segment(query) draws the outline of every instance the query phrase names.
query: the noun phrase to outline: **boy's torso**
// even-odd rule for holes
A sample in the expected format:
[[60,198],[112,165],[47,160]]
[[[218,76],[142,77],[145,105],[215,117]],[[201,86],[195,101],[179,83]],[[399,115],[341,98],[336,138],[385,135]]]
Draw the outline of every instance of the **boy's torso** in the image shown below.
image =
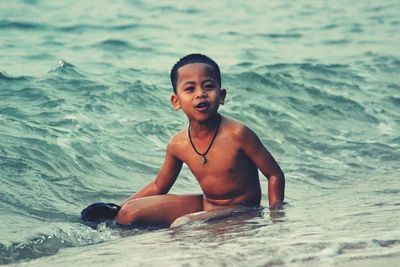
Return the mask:
[[[184,162],[189,168],[197,179],[203,191],[205,198],[204,209],[212,208],[212,206],[221,206],[241,204],[246,204],[257,205],[260,203],[261,193],[258,171],[254,163],[242,152],[240,143],[235,136],[243,125],[238,122],[228,119],[224,119],[217,136],[208,153],[205,156],[207,161],[204,165],[200,157],[194,150],[188,138],[187,130],[183,130],[176,135],[172,141],[174,145],[173,153],[175,157]],[[193,139],[194,144],[200,144],[202,140],[197,140]],[[201,154],[205,151],[198,149]]]

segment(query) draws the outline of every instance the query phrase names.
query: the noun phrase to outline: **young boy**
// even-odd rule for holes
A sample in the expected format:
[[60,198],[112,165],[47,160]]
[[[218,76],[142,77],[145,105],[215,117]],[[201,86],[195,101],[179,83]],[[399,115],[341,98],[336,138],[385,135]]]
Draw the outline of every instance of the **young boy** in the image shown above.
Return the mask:
[[[214,61],[205,55],[197,54],[190,54],[180,59],[171,70],[171,80],[174,92],[170,100],[175,110],[183,110],[189,121],[189,126],[174,135],[167,146],[165,160],[156,178],[121,204],[122,208],[116,216],[116,221],[120,224],[139,224],[154,225],[158,224],[171,225],[178,217],[199,212],[202,214],[213,213],[218,207],[248,205],[260,205],[261,192],[258,169],[268,178],[268,191],[270,208],[277,208],[283,203],[285,182],[284,174],[272,156],[264,146],[254,132],[241,123],[218,113],[219,105],[224,103],[227,91],[221,88],[221,80],[219,67]],[[184,162],[198,180],[204,194],[192,195],[177,195],[167,194],[178,176]]]

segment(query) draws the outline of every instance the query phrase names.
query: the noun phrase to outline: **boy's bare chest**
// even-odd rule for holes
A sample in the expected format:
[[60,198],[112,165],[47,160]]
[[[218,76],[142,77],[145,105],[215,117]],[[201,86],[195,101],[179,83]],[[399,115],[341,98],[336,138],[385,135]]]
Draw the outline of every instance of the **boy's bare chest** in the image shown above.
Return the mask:
[[[249,185],[249,181],[252,181],[258,178],[255,166],[242,150],[240,146],[234,139],[221,135],[214,143],[205,155],[206,160],[205,164],[201,157],[194,149],[188,140],[182,140],[181,145],[176,155],[180,159],[187,165],[198,181],[204,193],[208,198],[221,199],[225,199],[238,196]],[[205,152],[199,149],[198,152],[203,153]]]
[[199,148],[194,149],[190,142],[185,142],[186,144],[182,146],[179,152],[180,159],[188,166],[197,179],[207,176],[223,176],[233,172],[240,164],[243,154],[237,144],[228,139],[224,139],[215,140],[215,141],[208,151],[205,153],[207,149],[204,149],[204,146]]

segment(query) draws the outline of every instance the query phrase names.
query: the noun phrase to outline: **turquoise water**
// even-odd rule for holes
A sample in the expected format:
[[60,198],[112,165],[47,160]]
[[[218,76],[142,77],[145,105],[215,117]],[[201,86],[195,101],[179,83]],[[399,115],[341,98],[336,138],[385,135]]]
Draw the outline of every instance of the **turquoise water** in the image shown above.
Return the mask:
[[[330,1],[253,1],[249,2],[215,1],[206,4],[196,1],[151,3],[143,1],[66,1],[1,1],[0,6],[0,236],[0,264],[17,263],[24,266],[104,265],[155,266],[286,266],[329,265],[367,258],[396,257],[400,255],[400,179],[399,175],[400,147],[400,5],[398,1],[370,1],[366,2]],[[220,221],[200,222],[177,230],[157,229],[115,230],[102,225],[94,230],[80,223],[78,216],[83,207],[95,201],[120,202],[153,178],[163,160],[166,144],[173,132],[188,125],[184,114],[174,111],[169,103],[171,91],[168,73],[177,58],[191,52],[201,52],[213,57],[220,65],[228,97],[220,113],[244,122],[256,132],[280,164],[286,175],[286,205],[283,211],[272,213],[266,208]],[[172,189],[172,193],[200,193],[200,187],[186,167]],[[267,207],[267,181],[262,178],[263,206]]]

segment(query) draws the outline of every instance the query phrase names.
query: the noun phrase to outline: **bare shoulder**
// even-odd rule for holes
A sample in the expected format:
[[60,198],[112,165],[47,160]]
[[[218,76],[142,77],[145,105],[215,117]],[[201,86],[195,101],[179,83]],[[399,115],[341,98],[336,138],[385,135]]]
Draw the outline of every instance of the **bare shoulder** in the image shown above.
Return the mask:
[[187,131],[186,129],[182,129],[171,137],[167,146],[167,150],[171,152],[175,152],[182,148],[185,144],[185,142],[187,138]]
[[244,142],[249,138],[256,138],[256,136],[254,132],[247,126],[241,122],[228,117],[224,117],[224,126],[226,133],[230,136],[236,141],[240,142]]

